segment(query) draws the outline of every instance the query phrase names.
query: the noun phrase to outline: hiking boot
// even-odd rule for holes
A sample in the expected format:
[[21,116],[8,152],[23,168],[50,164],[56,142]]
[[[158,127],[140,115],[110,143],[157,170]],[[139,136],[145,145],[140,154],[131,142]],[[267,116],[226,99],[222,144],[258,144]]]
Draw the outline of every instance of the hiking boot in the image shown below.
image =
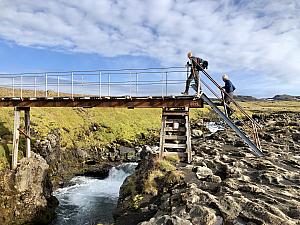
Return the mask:
[[189,95],[187,92],[182,92],[181,94],[186,96]]
[[195,96],[196,98],[200,98],[202,94],[202,91],[199,92],[201,93],[196,93]]

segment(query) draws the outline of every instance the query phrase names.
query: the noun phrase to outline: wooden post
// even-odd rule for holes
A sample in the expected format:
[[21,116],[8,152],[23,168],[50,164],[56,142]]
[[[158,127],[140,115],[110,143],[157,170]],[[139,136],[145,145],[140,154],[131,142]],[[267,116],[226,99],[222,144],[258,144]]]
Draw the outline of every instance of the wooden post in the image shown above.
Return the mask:
[[25,132],[27,136],[26,137],[26,157],[29,158],[30,158],[31,154],[31,149],[30,142],[31,144],[30,135],[30,108],[26,109],[25,110]]
[[[188,115],[186,115],[185,118],[186,135],[186,145],[187,159],[188,163],[191,163],[192,159],[192,154],[191,137],[191,133],[190,126],[189,115]],[[188,112],[188,114],[189,114],[189,110],[190,109],[186,109]]]
[[[165,133],[166,119],[162,111],[162,125],[160,135],[160,145],[159,158],[162,159],[164,154],[164,149],[165,135],[166,135]],[[163,110],[164,112],[164,109]]]
[[12,169],[16,169],[17,168],[18,154],[19,135],[20,121],[20,111],[18,107],[15,107],[14,110],[14,125],[13,142],[13,146],[12,163]]

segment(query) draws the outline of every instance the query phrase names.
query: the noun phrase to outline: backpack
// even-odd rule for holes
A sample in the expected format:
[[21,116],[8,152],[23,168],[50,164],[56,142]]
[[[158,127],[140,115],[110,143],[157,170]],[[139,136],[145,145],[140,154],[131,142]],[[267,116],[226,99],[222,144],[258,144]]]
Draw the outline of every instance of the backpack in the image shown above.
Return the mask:
[[207,69],[208,67],[208,61],[202,59],[197,57],[193,57],[193,59],[196,63],[196,68],[199,72],[201,69],[202,68],[198,65],[202,65],[203,69]]

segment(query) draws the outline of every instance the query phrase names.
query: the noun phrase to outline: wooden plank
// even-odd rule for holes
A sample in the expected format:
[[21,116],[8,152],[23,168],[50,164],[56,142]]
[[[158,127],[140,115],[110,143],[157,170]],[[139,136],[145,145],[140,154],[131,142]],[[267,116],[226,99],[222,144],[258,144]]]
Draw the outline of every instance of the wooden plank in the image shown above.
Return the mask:
[[163,155],[163,157],[170,156],[172,156],[177,155],[179,158],[181,162],[182,162],[186,161],[187,157],[187,153],[185,152],[164,152]]
[[173,127],[167,127],[166,126],[165,131],[169,131],[178,132],[176,131],[185,132],[186,130],[186,128],[184,127],[180,127],[177,129],[173,129]]
[[186,136],[182,136],[172,135],[166,135],[164,136],[165,140],[179,140],[177,141],[182,140],[186,140]]
[[175,122],[180,123],[185,123],[185,119],[169,119],[165,122],[168,124],[171,124]]
[[188,146],[185,144],[179,144],[173,143],[175,144],[171,143],[165,143],[164,146],[164,148],[184,148],[184,149]]
[[[0,101],[0,107],[58,107],[122,107],[129,108],[127,107],[136,108],[161,108],[165,107],[170,108],[179,108],[184,107],[199,108],[203,108],[203,101],[199,100],[194,100],[192,97],[188,98],[184,98],[178,95],[176,98],[166,97],[156,97],[150,98],[144,97],[133,97],[129,99],[110,96],[112,97],[106,98],[96,99],[92,98],[88,99],[71,99],[68,97],[53,97],[53,99],[39,98],[33,99],[29,98],[25,99],[17,98],[9,98]],[[175,111],[176,112],[169,112],[169,115],[184,115]]]
[[188,154],[185,152],[164,152],[164,155],[174,155],[185,156]]
[[29,158],[31,157],[31,148],[30,131],[30,109],[26,109],[28,110],[25,110],[25,131],[27,135],[26,140],[26,157]]
[[14,127],[13,140],[13,144],[12,161],[12,169],[16,169],[17,168],[18,154],[19,135],[20,121],[20,111],[17,106],[16,108],[15,106],[14,113]]
[[163,116],[184,116],[188,113],[186,112],[180,112],[174,111],[176,112],[165,112],[164,111]]

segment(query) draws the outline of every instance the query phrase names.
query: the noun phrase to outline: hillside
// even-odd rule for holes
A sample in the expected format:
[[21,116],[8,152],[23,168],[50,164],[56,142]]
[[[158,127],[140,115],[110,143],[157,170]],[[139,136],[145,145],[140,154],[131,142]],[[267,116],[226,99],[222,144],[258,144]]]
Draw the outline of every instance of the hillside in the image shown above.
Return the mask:
[[[98,149],[112,143],[121,143],[127,145],[134,145],[138,138],[141,145],[144,139],[150,139],[154,136],[158,137],[161,124],[161,109],[133,109],[97,108],[88,109],[80,108],[31,108],[31,134],[34,144],[36,139],[43,140],[52,130],[57,130],[60,135],[62,149]],[[13,108],[0,108],[0,169],[9,166],[10,154],[12,146],[13,112]],[[252,101],[248,101],[253,98],[248,97],[239,102],[249,114],[260,112],[260,113],[269,112],[285,111],[300,112],[300,101],[264,101],[260,100]],[[191,116],[192,120],[196,119],[203,116],[216,118],[216,114],[211,114],[209,108],[192,110]],[[0,97],[9,96],[12,89],[0,88]],[[34,95],[33,90],[23,90],[24,96],[30,96]],[[21,136],[20,148],[22,149],[24,145],[24,137]],[[49,92],[49,96],[56,96],[56,92]],[[45,94],[42,92],[38,92],[38,97]],[[236,112],[235,116],[240,119],[240,115]],[[15,94],[20,94],[19,90],[15,90]]]
[[[158,109],[133,109],[95,108],[91,109],[75,108],[31,108],[31,134],[34,139],[43,139],[52,130],[58,129],[61,136],[61,144],[63,149],[72,149],[76,148],[85,149],[91,149],[95,147],[99,148],[109,143],[122,140],[124,142],[132,142],[142,133],[146,135],[152,132],[160,127],[160,115],[161,111]],[[12,144],[13,114],[13,108],[2,108],[0,111],[0,136],[1,140],[0,145],[0,168],[8,165],[7,157],[9,158],[10,151]],[[22,148],[24,141],[22,136],[20,147]]]

